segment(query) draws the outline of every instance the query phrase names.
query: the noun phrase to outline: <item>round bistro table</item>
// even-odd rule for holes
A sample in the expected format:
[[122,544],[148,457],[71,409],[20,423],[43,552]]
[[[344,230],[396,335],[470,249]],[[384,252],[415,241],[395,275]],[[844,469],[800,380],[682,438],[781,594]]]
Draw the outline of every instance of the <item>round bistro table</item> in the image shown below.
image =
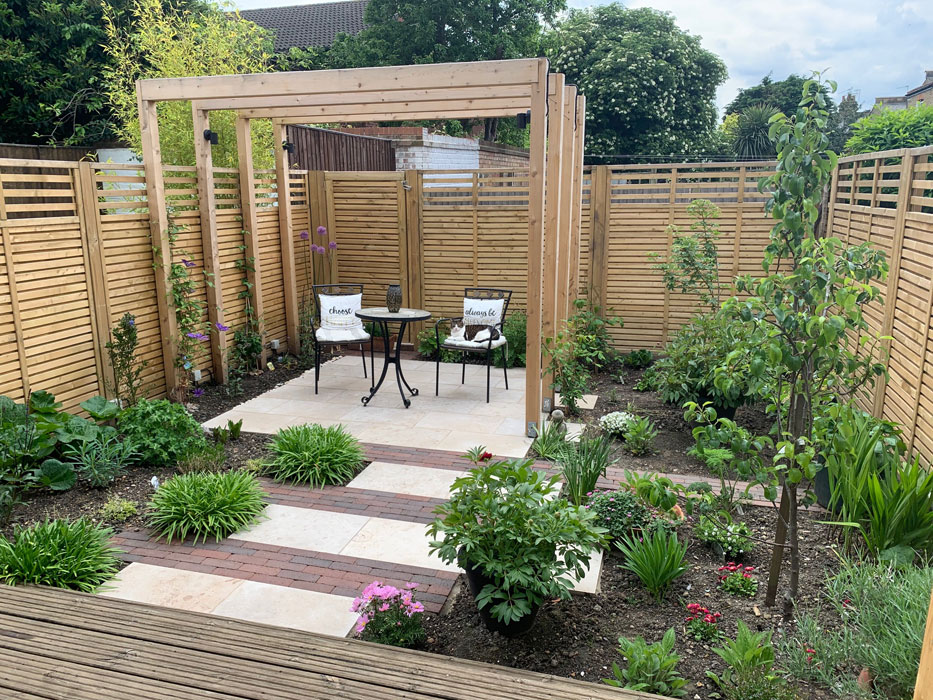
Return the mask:
[[[411,396],[418,396],[418,389],[410,387],[405,378],[402,370],[400,358],[402,339],[408,323],[429,320],[432,313],[419,309],[400,308],[398,312],[392,313],[385,307],[359,309],[355,314],[361,320],[374,322],[374,336],[376,324],[382,331],[385,362],[379,379],[367,395],[361,399],[364,406],[368,404],[383,384],[390,364],[394,364],[399,391],[406,409],[411,403],[403,388],[408,389]],[[394,353],[390,349],[389,324],[399,323],[399,330]]]

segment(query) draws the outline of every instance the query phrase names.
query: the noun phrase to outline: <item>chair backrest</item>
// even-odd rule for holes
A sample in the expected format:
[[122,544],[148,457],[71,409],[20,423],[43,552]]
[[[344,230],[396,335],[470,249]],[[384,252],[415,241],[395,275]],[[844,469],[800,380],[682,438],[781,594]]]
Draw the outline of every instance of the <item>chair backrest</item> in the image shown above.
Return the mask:
[[512,290],[496,288],[472,287],[466,287],[464,290],[464,299],[489,300],[504,300],[501,317],[499,323],[504,324],[506,317],[510,300],[512,294]]
[[314,300],[315,318],[316,322],[321,320],[321,310],[320,295],[331,296],[362,295],[364,284],[327,284],[325,285],[312,285]]

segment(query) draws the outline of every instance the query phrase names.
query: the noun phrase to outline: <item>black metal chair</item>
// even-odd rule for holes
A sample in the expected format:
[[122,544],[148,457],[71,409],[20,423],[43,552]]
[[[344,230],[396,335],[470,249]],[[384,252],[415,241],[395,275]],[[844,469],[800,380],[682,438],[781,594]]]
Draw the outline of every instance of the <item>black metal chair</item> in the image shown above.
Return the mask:
[[495,340],[491,338],[484,341],[451,340],[448,336],[442,343],[440,336],[440,323],[447,322],[462,321],[464,317],[439,318],[435,325],[436,347],[436,396],[439,396],[439,384],[440,358],[442,350],[461,352],[462,375],[461,384],[465,383],[466,353],[485,353],[487,376],[487,390],[486,403],[490,401],[491,362],[493,351],[501,347],[504,353],[504,367],[505,387],[508,391],[507,367],[508,363],[508,345],[504,330],[504,325],[512,291],[504,289],[475,287],[466,287],[464,291],[464,302],[471,300],[503,300],[501,315],[487,324],[497,329],[501,335]]
[[[315,394],[318,394],[321,351],[323,347],[359,344],[365,379],[368,376],[373,386],[374,363],[373,340],[372,335],[365,330],[361,320],[357,319],[352,313],[340,316],[346,318],[347,324],[334,327],[329,323],[325,324],[322,320],[322,313],[324,318],[328,317],[327,310],[322,309],[321,296],[331,296],[335,297],[357,295],[363,296],[363,284],[329,284],[312,286],[315,304],[315,313],[312,322],[312,334],[314,346],[315,376]],[[368,375],[365,360],[365,352],[364,347],[368,343],[370,347],[371,367]],[[358,320],[358,324],[352,322]]]

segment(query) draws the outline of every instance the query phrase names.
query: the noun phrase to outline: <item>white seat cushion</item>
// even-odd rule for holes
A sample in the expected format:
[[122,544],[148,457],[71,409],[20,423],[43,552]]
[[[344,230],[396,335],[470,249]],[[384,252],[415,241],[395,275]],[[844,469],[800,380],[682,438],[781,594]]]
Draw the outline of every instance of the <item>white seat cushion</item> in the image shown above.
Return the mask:
[[315,335],[318,342],[333,343],[351,343],[368,342],[371,336],[362,327],[347,327],[338,329],[320,328],[316,329]]
[[488,340],[479,341],[471,340],[448,338],[442,343],[443,347],[451,349],[467,349],[478,350],[490,348],[497,348],[505,345],[507,341],[504,335],[500,335],[500,337],[494,340],[490,344]]

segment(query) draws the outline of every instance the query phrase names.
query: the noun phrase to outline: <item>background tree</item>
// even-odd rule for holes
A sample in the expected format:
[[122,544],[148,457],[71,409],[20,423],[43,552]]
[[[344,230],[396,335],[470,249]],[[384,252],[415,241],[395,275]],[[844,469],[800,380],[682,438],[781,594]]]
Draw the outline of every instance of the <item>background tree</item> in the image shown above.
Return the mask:
[[[105,51],[111,61],[104,69],[104,92],[115,117],[117,135],[139,152],[140,138],[135,87],[136,79],[266,72],[271,54],[271,42],[267,32],[235,15],[228,14],[215,5],[204,5],[194,9],[167,8],[158,0],[133,0],[128,13],[121,14],[111,6],[105,6],[103,18],[106,35]],[[160,142],[164,163],[191,166],[194,162],[191,107],[187,101],[159,103]],[[237,154],[234,112],[221,111],[211,113],[211,128],[219,134],[219,143],[212,151],[214,166],[231,167],[237,165]],[[253,127],[254,159],[257,167],[271,167],[273,162],[271,122],[258,119]]]
[[772,105],[758,104],[747,107],[741,114],[736,115],[731,146],[736,157],[749,160],[773,158],[776,153],[775,145],[769,137],[770,118],[779,112]]
[[852,126],[851,135],[844,146],[847,153],[855,154],[894,149],[919,147],[933,144],[933,106],[924,106],[920,105],[904,110],[883,110],[859,120]]
[[[772,80],[771,76],[765,76],[759,84],[740,90],[737,96],[726,108],[726,114],[736,113],[740,114],[750,107],[763,104],[768,105],[787,115],[795,114],[802,96],[804,85],[808,79],[796,74],[790,74],[786,79],[778,81]],[[830,98],[827,102],[826,108],[830,119],[836,114],[836,105]],[[829,97],[828,89],[824,85],[823,90],[824,97]]]
[[577,85],[587,97],[586,151],[590,154],[672,154],[695,153],[709,143],[716,126],[715,93],[727,76],[725,65],[719,58],[701,46],[700,39],[678,28],[671,16],[648,8],[628,9],[614,3],[584,10],[573,10],[548,38],[547,51],[555,70],[566,74],[569,83]]

